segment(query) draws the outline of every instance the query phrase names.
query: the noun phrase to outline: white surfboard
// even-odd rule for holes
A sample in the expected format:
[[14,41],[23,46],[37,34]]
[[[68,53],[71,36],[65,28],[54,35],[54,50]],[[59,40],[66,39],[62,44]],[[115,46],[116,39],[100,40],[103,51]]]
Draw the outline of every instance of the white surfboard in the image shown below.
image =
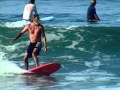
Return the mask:
[[[10,22],[5,23],[4,25],[7,27],[13,28],[18,27],[24,27],[26,24],[31,23],[29,21],[21,20],[20,21]],[[54,16],[49,16],[47,17],[42,18],[39,20],[44,21],[50,21],[54,19]]]
[[54,19],[54,16],[49,16],[47,17],[42,18],[39,20],[44,21],[49,21]]

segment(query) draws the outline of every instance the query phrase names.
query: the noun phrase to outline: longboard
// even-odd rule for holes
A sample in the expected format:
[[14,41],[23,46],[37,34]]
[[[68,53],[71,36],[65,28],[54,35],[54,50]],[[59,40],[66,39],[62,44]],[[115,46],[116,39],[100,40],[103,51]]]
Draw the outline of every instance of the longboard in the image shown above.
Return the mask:
[[47,17],[42,18],[39,20],[44,21],[49,21],[54,19],[54,16],[49,16]]
[[[20,21],[10,22],[5,23],[5,26],[8,27],[23,27],[29,23],[31,22],[27,22],[24,20],[18,20]],[[44,17],[39,20],[43,21],[50,21],[54,19],[54,16],[46,16],[48,17]]]
[[59,69],[60,69],[61,65],[59,63],[51,62],[53,63],[49,63],[42,65],[41,65],[37,67],[30,69],[23,73],[24,74],[32,74],[45,75],[49,75],[55,72]]

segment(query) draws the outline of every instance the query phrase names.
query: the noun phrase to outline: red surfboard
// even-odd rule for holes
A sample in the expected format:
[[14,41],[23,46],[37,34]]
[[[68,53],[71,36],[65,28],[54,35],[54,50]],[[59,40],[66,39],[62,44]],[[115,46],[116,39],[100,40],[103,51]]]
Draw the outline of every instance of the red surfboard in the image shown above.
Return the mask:
[[39,66],[28,70],[29,71],[27,71],[22,74],[34,74],[45,75],[49,75],[53,73],[59,69],[60,69],[61,65],[58,63],[53,62],[51,63],[50,63],[42,65]]

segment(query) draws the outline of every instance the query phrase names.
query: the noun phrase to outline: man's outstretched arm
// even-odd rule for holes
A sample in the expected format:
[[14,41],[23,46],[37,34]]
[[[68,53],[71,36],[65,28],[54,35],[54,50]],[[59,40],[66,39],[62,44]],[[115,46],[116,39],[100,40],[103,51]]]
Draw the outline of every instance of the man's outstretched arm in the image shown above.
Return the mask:
[[15,41],[23,35],[24,33],[28,31],[28,26],[29,25],[25,26],[23,30],[19,33],[18,33],[14,39],[10,40],[10,42],[14,42]]

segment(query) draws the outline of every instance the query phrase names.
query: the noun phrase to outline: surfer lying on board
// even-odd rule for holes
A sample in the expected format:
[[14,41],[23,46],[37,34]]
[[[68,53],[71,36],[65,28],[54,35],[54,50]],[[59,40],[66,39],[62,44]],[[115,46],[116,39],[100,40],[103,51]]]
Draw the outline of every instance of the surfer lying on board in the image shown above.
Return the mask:
[[39,53],[41,49],[42,44],[41,40],[42,41],[41,39],[43,39],[44,47],[44,52],[48,51],[47,50],[46,38],[43,25],[42,26],[39,22],[39,15],[37,14],[35,14],[32,19],[31,23],[25,26],[23,30],[18,34],[17,35],[14,39],[11,40],[11,42],[14,42],[15,41],[20,37],[26,32],[30,33],[29,34],[30,43],[24,57],[25,66],[26,70],[28,70],[28,66],[29,66],[28,62],[28,58],[30,57],[34,57],[33,58],[36,64],[36,67],[39,66],[39,61],[37,56]]

